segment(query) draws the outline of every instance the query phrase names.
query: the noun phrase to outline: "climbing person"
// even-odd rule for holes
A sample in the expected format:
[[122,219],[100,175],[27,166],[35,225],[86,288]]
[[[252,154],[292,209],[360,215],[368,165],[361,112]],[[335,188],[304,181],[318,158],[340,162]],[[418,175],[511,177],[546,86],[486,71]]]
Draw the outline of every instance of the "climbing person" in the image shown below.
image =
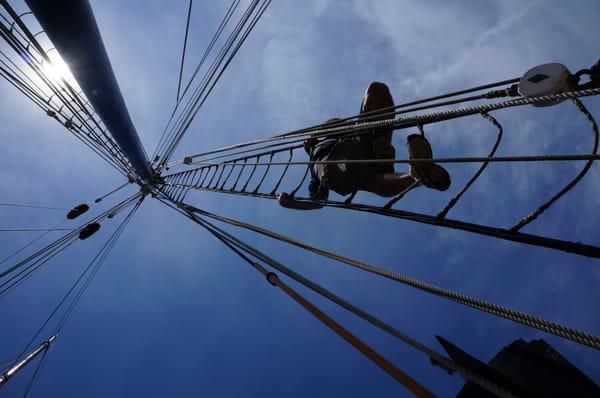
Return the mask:
[[[370,163],[319,163],[309,165],[311,180],[309,184],[309,201],[297,200],[287,193],[281,193],[278,197],[278,203],[283,207],[301,210],[317,209],[323,207],[322,201],[327,200],[330,189],[343,196],[355,194],[358,190],[371,192],[384,197],[395,196],[405,191],[415,184],[442,191],[447,190],[452,182],[447,171],[436,163],[420,162],[409,164],[408,173],[395,173],[394,163],[382,161]],[[326,161],[395,159],[395,149],[392,143],[392,129],[383,131],[374,131],[354,137],[327,139],[319,142],[316,137],[311,137],[304,141],[304,147],[312,162]],[[394,117],[394,101],[386,84],[374,82],[368,86],[361,105],[360,114],[369,121],[386,120]],[[417,134],[407,136],[407,144],[409,159],[432,159],[431,146],[424,136]],[[330,119],[323,126],[330,125],[340,119]]]

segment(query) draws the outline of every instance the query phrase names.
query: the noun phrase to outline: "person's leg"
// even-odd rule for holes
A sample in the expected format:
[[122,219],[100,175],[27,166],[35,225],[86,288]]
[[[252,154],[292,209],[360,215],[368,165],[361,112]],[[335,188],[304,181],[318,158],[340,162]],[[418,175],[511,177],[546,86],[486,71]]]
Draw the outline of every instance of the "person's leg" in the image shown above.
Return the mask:
[[[372,82],[367,88],[361,105],[360,114],[367,114],[363,117],[369,121],[373,121],[389,119],[394,117],[394,111],[385,108],[390,108],[394,106],[394,100],[387,85],[379,82]],[[377,136],[382,137],[391,147],[392,137],[392,130],[388,130],[386,131],[378,132]],[[379,112],[374,112],[378,110],[383,110]]]
[[381,196],[388,197],[394,196],[404,191],[417,181],[410,174],[392,173],[384,173],[382,174],[376,174],[369,177],[365,185],[365,190]]
[[[361,114],[372,112],[371,114],[364,116],[367,117],[373,116],[373,120],[382,120],[394,117],[394,110],[386,109],[394,106],[394,101],[389,89],[388,86],[383,83],[377,82],[370,83],[365,92],[360,111]],[[378,110],[382,110],[379,112],[374,112]]]

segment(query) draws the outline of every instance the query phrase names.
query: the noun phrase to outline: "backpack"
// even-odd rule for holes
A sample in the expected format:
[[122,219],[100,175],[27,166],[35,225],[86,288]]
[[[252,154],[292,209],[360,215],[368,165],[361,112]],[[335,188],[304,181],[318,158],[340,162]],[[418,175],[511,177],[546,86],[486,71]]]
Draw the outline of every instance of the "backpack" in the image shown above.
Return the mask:
[[[313,179],[318,179],[324,187],[330,189],[343,196],[353,193],[358,189],[356,180],[349,174],[347,168],[345,172],[337,164],[316,164],[311,166],[311,172]],[[313,161],[325,161],[330,160],[331,155],[337,146],[343,143],[345,139],[328,139],[317,145],[314,150],[310,158]]]

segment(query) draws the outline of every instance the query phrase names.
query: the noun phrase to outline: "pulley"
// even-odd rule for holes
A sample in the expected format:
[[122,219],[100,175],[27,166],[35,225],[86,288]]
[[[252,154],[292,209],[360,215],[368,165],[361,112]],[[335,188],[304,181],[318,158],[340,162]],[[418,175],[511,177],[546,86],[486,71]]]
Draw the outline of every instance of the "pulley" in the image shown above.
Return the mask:
[[[559,63],[549,63],[534,67],[526,72],[520,80],[518,89],[520,94],[525,97],[537,97],[564,93],[572,90],[571,83],[571,74],[567,67]],[[565,100],[555,100],[536,104],[533,105],[537,107],[543,107],[557,104]]]

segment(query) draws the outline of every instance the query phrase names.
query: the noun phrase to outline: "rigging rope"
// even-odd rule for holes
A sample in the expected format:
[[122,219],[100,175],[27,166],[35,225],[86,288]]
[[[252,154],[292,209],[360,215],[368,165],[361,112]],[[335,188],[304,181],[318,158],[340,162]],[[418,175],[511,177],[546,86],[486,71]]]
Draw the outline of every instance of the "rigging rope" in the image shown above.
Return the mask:
[[264,276],[269,283],[280,289],[338,335],[364,355],[381,369],[409,390],[416,396],[421,397],[433,397],[436,396],[426,388],[403,371],[398,368],[388,360],[327,315],[317,307],[281,280],[275,273],[270,272],[257,262],[250,259],[232,244],[223,236],[213,233],[213,235],[223,242],[227,246],[251,266]]
[[514,397],[514,395],[477,374],[459,365],[428,347],[420,343],[380,320],[346,301],[319,285],[310,281],[294,271],[276,261],[208,222],[200,218],[195,215],[178,208],[169,202],[159,198],[161,202],[184,215],[205,228],[214,235],[218,235],[233,245],[262,261],[301,284],[382,330],[407,344],[425,354],[433,361],[440,364],[444,367],[462,375],[469,380],[500,397]]
[[92,260],[91,265],[95,261],[96,265],[92,268],[82,286],[70,304],[55,330],[55,333],[60,332],[71,315],[75,307],[88,288],[95,276],[106,259],[111,252],[116,243],[134,215],[141,205],[145,197],[140,197],[137,202],[111,237],[102,248],[96,257]]
[[29,382],[26,389],[24,395],[23,393],[23,398],[27,398],[28,397],[32,387],[38,378],[46,362],[48,355],[49,350],[51,346],[49,346],[44,352],[39,360],[32,377]]
[[11,276],[0,284],[0,297],[2,297],[17,286],[54,257],[62,252],[77,240],[80,232],[89,224],[99,222],[105,219],[111,214],[115,213],[131,204],[140,197],[140,194],[136,194],[125,200],[86,223],[43,248],[21,261],[5,270],[0,273],[0,279],[8,276],[21,268],[24,268]]
[[[550,154],[546,155],[526,155],[504,156],[479,156],[457,157],[397,159],[367,159],[316,161],[265,162],[247,163],[248,166],[278,166],[301,165],[336,164],[370,164],[391,163],[396,164],[429,163],[496,163],[519,162],[573,161],[596,160],[600,160],[600,154]],[[232,164],[228,161],[226,162],[212,163],[192,162],[193,165],[208,166],[219,166],[228,165]],[[164,176],[168,177],[185,173],[190,170],[185,171]]]
[[[89,286],[94,277],[106,259],[123,231],[143,201],[144,197],[140,195],[136,195],[137,203],[117,228],[84,270],[52,312],[14,361],[9,368],[13,366],[28,349],[45,327],[66,301],[71,294],[87,274],[86,278],[73,298],[54,331],[55,337],[60,332],[71,315],[75,307]],[[36,368],[34,375],[27,388],[25,395],[26,397],[28,393],[42,367],[45,362],[47,350]]]
[[[82,100],[70,84],[62,77],[51,79],[45,70],[44,63],[52,64],[47,54],[16,13],[5,0],[0,0],[0,4],[12,18],[13,22],[0,13],[0,17],[10,25],[10,29],[0,22],[0,35],[40,79],[52,94],[48,99],[41,102],[29,95],[34,91],[29,87],[29,94],[25,90],[29,86],[23,80],[20,84],[16,75],[11,76],[4,73],[3,76],[30,98],[50,116],[54,118],[62,124],[84,143],[124,175],[130,174],[132,168],[122,151],[94,116],[94,111],[88,108],[89,103]],[[60,108],[54,107],[50,101],[55,97],[60,100]],[[71,112],[71,116],[63,114],[63,107]],[[73,121],[74,117],[82,126],[77,126]],[[31,50],[37,51],[39,57],[34,55]],[[102,141],[97,131],[104,137]],[[58,115],[62,116],[64,120],[59,120]],[[22,75],[27,76],[23,71]],[[22,30],[15,29],[17,27]]]
[[130,180],[129,180],[123,184],[112,190],[106,194],[95,199],[94,202],[94,203],[98,203],[100,202],[107,197],[115,193],[128,185],[133,182]]
[[[78,231],[73,231],[63,236],[57,240],[51,243],[30,256],[16,264],[1,272],[0,273],[0,279],[6,276],[34,260],[39,261],[45,256],[50,254],[53,250],[58,250],[62,247],[66,247],[65,245],[74,240],[76,236]],[[0,285],[1,288],[4,285]]]
[[[206,76],[202,85],[198,88],[194,94],[195,98],[190,101],[189,111],[184,111],[183,118],[176,129],[173,130],[172,138],[168,139],[164,152],[158,156],[165,162],[169,159],[186,132],[198,111],[202,106],[233,59],[270,4],[272,0],[266,0],[261,3],[259,0],[254,0],[243,17],[241,22],[230,37],[232,40],[228,41],[222,51],[222,56],[218,57],[213,64],[215,66]],[[248,25],[237,43],[234,42],[246,24],[250,20]],[[252,15],[260,2],[257,12]],[[223,63],[228,53],[229,53],[227,60]]]
[[[99,149],[95,143],[97,140],[93,139],[91,140],[77,133],[77,126],[70,124],[70,117],[62,115],[66,121],[62,122],[55,116],[60,112],[55,108],[51,109],[53,106],[46,101],[38,100],[25,91],[22,86],[13,81],[12,77],[4,73],[0,73],[4,77],[6,78],[18,89],[26,96],[42,109],[45,113],[54,118],[62,124],[72,126],[71,129],[76,138],[77,138],[101,157],[123,174],[126,174],[118,164],[112,159],[101,149]],[[4,72],[4,70],[0,67],[0,72]]]
[[[263,3],[263,8],[259,8],[258,18],[256,15],[250,25],[250,30],[247,30],[242,37],[241,41],[235,48],[233,53],[227,61],[211,85],[210,80],[215,74],[218,68],[213,71],[208,79],[199,95],[192,104],[178,128],[173,130],[173,136],[166,141],[165,140],[166,145],[164,149],[163,159],[166,161],[171,157],[176,148],[196,114],[204,102],[231,61],[231,60],[258,20],[270,2],[269,1]],[[569,184],[549,201],[523,220],[513,227],[512,232],[518,232],[519,229],[526,224],[536,219],[540,214],[569,190],[580,180],[581,180],[590,167],[593,162],[599,156],[596,154],[598,143],[598,129],[588,111],[589,118],[595,127],[595,137],[594,150],[592,155],[555,155],[553,159],[542,159],[544,160],[588,160],[588,162],[580,174]],[[255,164],[249,163],[244,159],[244,165],[239,165],[234,161],[233,163],[229,162],[214,164],[210,165],[204,178],[205,180],[210,171],[210,167],[216,166],[213,174],[206,189],[214,191],[223,191],[225,186],[228,182],[234,171],[235,167],[241,167],[240,172],[233,186],[229,191],[235,191],[237,185],[240,179],[244,167],[249,166],[254,166],[253,173],[257,165],[260,165],[258,156]],[[454,111],[449,111],[447,112],[443,112],[430,114],[431,119],[426,118],[427,115],[419,115],[414,119],[404,119],[400,118],[391,122],[390,126],[394,128],[403,128],[414,124],[414,120],[420,120],[416,122],[420,126],[424,123],[430,123],[441,120],[448,120],[449,118],[462,117],[457,115],[460,113],[451,113]],[[313,308],[310,311],[322,320],[327,320],[327,316],[323,314],[320,316],[316,314],[317,310],[316,307],[310,307],[311,304],[306,301],[294,291],[290,289],[287,285],[280,281],[278,277],[273,273],[269,273],[259,264],[255,262],[253,266],[265,275],[269,281],[279,286],[298,302],[307,308]],[[496,123],[500,130],[499,137],[497,142],[491,153],[486,160],[478,160],[479,161],[484,163],[479,170],[467,184],[463,190],[448,205],[443,211],[438,214],[438,218],[443,218],[453,205],[457,202],[460,197],[471,185],[475,180],[483,171],[489,162],[509,161],[509,160],[498,158],[493,158],[494,153],[500,140],[501,132],[502,134],[501,127]],[[259,188],[266,177],[270,167],[279,164],[271,162],[267,163],[267,169],[259,184],[252,193],[262,197],[268,195],[273,196],[279,187],[290,165],[297,164],[308,164],[325,163],[323,162],[307,162],[303,163],[297,162],[291,162],[292,156],[292,149],[284,148],[284,150],[290,150],[290,157],[288,162],[278,163],[281,165],[286,165],[274,189],[268,194],[258,194]],[[113,154],[111,155],[105,155],[120,168],[124,174],[130,172],[130,165],[118,157],[113,151],[114,147],[111,149],[108,143],[101,145],[98,144],[107,154]],[[75,297],[68,309],[65,316],[61,321],[58,328],[60,329],[72,311],[72,309],[79,299],[89,284],[89,283],[99,268],[98,262],[82,286],[82,288]],[[192,173],[183,173],[177,184],[164,184],[165,187],[171,186],[177,188],[190,188],[190,184],[197,177],[198,171],[197,169]],[[310,132],[318,132],[318,137],[341,136],[343,130],[335,131],[331,130],[331,135],[325,130],[319,128],[317,125],[314,130],[308,130],[292,133],[287,137],[298,137],[307,134]],[[122,228],[114,240],[109,240],[94,259],[92,263],[99,258],[99,264],[102,264],[108,253],[113,246],[122,231]],[[438,106],[452,104],[474,99],[487,98],[484,94],[483,96],[472,96],[467,99],[463,99],[452,101],[447,101],[441,104],[436,104],[410,109],[405,111],[403,113],[426,109]],[[184,44],[178,88],[177,97],[178,106],[180,100],[179,93],[181,86],[181,78],[185,53],[185,42]],[[490,110],[502,108],[490,108],[487,110],[483,110],[475,113],[481,113],[493,123],[494,123],[495,119],[486,113]],[[21,88],[27,88],[30,99],[35,102],[40,99],[35,96],[35,92],[24,86]],[[184,189],[179,191],[175,200],[179,201],[183,199],[188,191]],[[224,235],[221,235],[225,238],[222,241],[235,251],[236,250],[232,244],[233,241],[228,238]],[[339,327],[335,327],[335,322],[329,318],[329,325],[340,334]],[[190,1],[190,10],[188,13],[188,20],[186,28],[186,36],[185,41],[187,41],[187,34],[189,26],[189,21],[191,10],[191,0]],[[352,127],[348,132],[356,133],[358,131],[362,131],[366,128],[364,127],[356,128]],[[415,162],[430,162],[434,161],[442,163],[445,161],[427,159],[420,159]],[[226,166],[230,166],[230,170],[224,179],[221,184],[221,180],[224,175]],[[382,128],[388,125],[379,123],[375,123],[374,128]],[[305,180],[307,174],[306,172],[300,184],[293,193],[295,193]],[[141,203],[141,198],[135,208],[131,211],[130,215],[132,215]],[[520,157],[525,161],[533,161],[534,156],[527,159],[524,159],[528,157]],[[516,317],[522,313],[514,312],[508,315]],[[575,97],[570,97],[573,101],[583,106]],[[214,185],[211,185],[215,177],[220,172],[220,173]],[[586,339],[590,337],[586,334],[581,332],[583,337],[581,337]],[[200,181],[200,179],[204,170],[201,170],[197,181]],[[242,191],[245,191],[249,181],[247,180]],[[44,356],[38,365],[39,368],[47,353],[45,352]],[[454,162],[458,158],[447,158],[455,160],[449,160],[446,162]],[[63,83],[71,90],[70,86],[63,79]],[[547,327],[554,326],[554,324],[546,322]],[[33,382],[38,372],[37,368],[32,381]],[[77,98],[76,97],[74,102],[81,102],[81,99]],[[397,161],[393,163],[403,163],[402,159]],[[354,163],[354,161],[344,161],[344,163]],[[212,230],[205,226],[210,231],[219,231],[214,229]],[[234,42],[232,42],[229,48],[232,48]],[[101,251],[108,247],[108,251]],[[75,128],[69,128],[71,131],[75,130]],[[271,161],[273,158],[273,153],[271,153]],[[18,84],[22,84],[17,78]],[[433,97],[436,98],[440,98],[444,96]],[[481,302],[486,305],[490,303]],[[200,101],[201,96],[205,97]],[[411,163],[416,161],[414,160],[410,160]],[[27,30],[25,34],[30,34]],[[540,321],[536,317],[536,322]],[[72,115],[78,114],[80,112],[77,112]],[[510,105],[514,107],[519,105]],[[344,126],[343,128],[347,128],[349,126]],[[345,203],[346,205],[350,205],[350,203]],[[218,168],[222,165],[221,170]],[[2,4],[6,2],[2,0]],[[257,2],[253,2],[253,4],[257,4]],[[207,90],[205,95],[203,92]],[[589,94],[593,96],[597,94]],[[398,112],[395,114],[399,114],[402,112]],[[268,141],[260,141],[264,143]],[[129,219],[129,215],[127,219],[127,223]],[[504,308],[500,307],[504,312]],[[284,145],[282,144],[274,144],[277,145]],[[27,95],[25,91],[22,92]],[[555,157],[562,157],[560,159]],[[342,128],[342,127],[334,127],[337,128]],[[199,156],[198,154],[193,157]],[[480,159],[484,159],[486,158],[477,158]],[[534,159],[537,160],[543,160],[541,159]],[[592,337],[596,338],[596,336],[591,336]],[[117,145],[117,151],[119,149]],[[386,163],[390,163],[388,160]],[[454,300],[458,302],[462,301]],[[26,394],[29,390],[29,386]],[[513,159],[512,161],[517,161]]]
[[190,23],[192,8],[193,0],[189,0],[189,6],[187,16],[183,48],[179,73],[177,92],[176,98],[176,102],[179,102],[180,96],[181,83],[186,52],[188,35]]
[[352,259],[308,244],[278,233],[228,217],[219,215],[184,204],[180,204],[186,212],[197,213],[231,225],[253,231],[257,233],[295,246],[308,251],[386,278],[434,295],[510,320],[514,321],[539,330],[556,335],[600,350],[600,337],[518,311],[446,289],[379,267]]
[[[223,46],[206,72],[184,107],[184,109],[167,135],[163,131],[164,142],[161,137],[162,144],[157,147],[156,153],[158,158],[165,162],[163,150],[169,147],[169,143],[177,133],[187,116],[194,107],[194,103],[206,88],[206,86],[222,62],[225,56],[233,43],[239,35],[239,30],[241,29],[256,6],[258,0],[253,0],[239,20]],[[213,38],[216,42],[222,31],[220,26]],[[184,91],[185,92],[193,81],[197,72],[195,73]],[[199,70],[200,66],[206,58],[204,56],[196,69]],[[212,49],[210,44],[205,54],[207,55]],[[231,15],[226,14],[225,19],[228,22]],[[174,116],[173,112],[168,124],[169,124]],[[176,103],[175,112],[179,104]],[[211,43],[214,47],[214,43],[211,40]]]
[[186,94],[193,81],[204,64],[208,56],[214,47],[214,46],[221,35],[225,27],[226,26],[236,10],[241,0],[233,0],[228,9],[211,40],[207,48],[202,56],[191,77],[183,92],[182,97]]
[[69,209],[57,207],[53,207],[37,205],[27,204],[7,203],[0,203],[0,206],[5,207],[14,207],[29,208],[42,209],[57,210],[68,211]]
[[[15,256],[41,239],[50,233],[51,232],[50,230],[41,234],[37,237],[22,247],[11,254],[5,257],[0,260],[0,265],[4,263]],[[52,229],[57,228],[66,222],[66,220],[63,220],[58,224],[53,227],[54,228]]]
[[[520,233],[517,228],[505,229],[446,219],[446,214],[480,175],[490,162],[514,162],[588,160],[587,164],[577,177],[546,203],[538,208],[529,216],[520,222],[520,226],[530,222],[580,181],[591,166],[593,160],[600,158],[597,152],[598,128],[593,117],[576,97],[586,95],[594,95],[596,89],[552,96],[528,98],[489,105],[495,108],[501,108],[508,105],[515,106],[531,102],[536,103],[552,101],[561,98],[571,98],[579,110],[591,124],[595,139],[594,149],[591,154],[575,154],[512,156],[494,156],[502,135],[502,128],[498,121],[485,110],[480,114],[498,129],[497,141],[487,157],[460,157],[425,159],[378,159],[307,161],[292,161],[293,150],[299,148],[299,144],[289,148],[281,148],[230,159],[217,163],[202,163],[201,167],[165,176],[161,190],[174,201],[180,201],[190,189],[275,199],[275,194],[290,165],[339,164],[353,164],[402,163],[406,164],[425,163],[455,163],[482,162],[483,164],[462,190],[434,217],[421,214],[395,210],[390,207],[405,193],[397,196],[382,207],[359,204],[351,204],[352,195],[343,203],[332,201],[316,201],[304,198],[296,198],[295,201],[318,204],[320,208],[324,206],[346,208],[416,221],[438,226],[443,226],[514,241],[546,247],[592,257],[600,258],[600,248],[595,246]],[[272,166],[285,166],[272,191],[259,192]],[[254,167],[240,190],[236,190],[240,178],[229,188],[225,187],[236,166],[240,168],[239,178],[246,167]],[[266,166],[258,184],[253,190],[246,190],[255,173],[257,166]],[[273,162],[274,155],[288,150],[290,154],[288,161]],[[306,179],[306,171],[300,183],[292,192],[295,194]],[[202,182],[196,177],[198,173],[202,176],[204,169],[207,171]],[[211,178],[205,183],[211,168],[215,168]],[[226,178],[222,180],[226,167],[231,167]],[[448,111],[450,112],[468,113],[472,110],[459,110]],[[268,155],[268,162],[260,160]],[[383,121],[388,124],[397,120]],[[418,115],[426,118],[431,116]]]
[[71,231],[74,229],[70,228],[56,228],[50,227],[48,228],[20,228],[4,229],[0,229],[0,232],[38,232],[43,231],[47,232],[60,231]]
[[[517,231],[533,221],[553,204],[578,184],[588,172],[594,162],[594,158],[590,158],[577,176],[571,181],[549,200],[517,223],[510,229],[513,231]],[[593,133],[594,133],[592,155],[597,155],[600,133],[596,122],[594,118],[584,105],[577,98],[571,98],[572,101],[581,113],[585,115],[592,127]]]
[[[444,218],[447,214],[452,208],[458,202],[462,196],[467,191],[483,172],[486,168],[490,162],[489,160],[484,162],[476,172],[471,178],[465,185],[462,190],[457,193],[437,215],[438,218]],[[492,116],[486,113],[483,113],[482,116],[497,128],[497,136],[496,141],[492,149],[488,155],[488,158],[492,159],[501,141],[503,134],[503,129],[501,124]]]
[[[362,204],[355,204],[330,200],[326,201],[316,201],[305,198],[295,198],[300,201],[317,204],[327,207],[333,207],[357,211],[365,212],[438,226],[455,229],[506,240],[532,245],[544,247],[589,257],[600,258],[600,247],[578,242],[573,242],[524,233],[507,229],[445,218],[440,218],[426,214]],[[161,190],[170,198],[175,198],[186,190],[193,189],[205,191],[270,199],[276,199],[275,195],[259,192],[259,188],[266,177],[266,170],[256,188],[251,191],[247,189],[256,169],[254,169],[241,190],[234,191],[230,189],[220,190],[209,188],[219,169],[215,167],[215,172],[207,184],[209,172],[205,173],[204,179],[188,186],[180,186],[176,184],[166,183]],[[166,179],[182,178],[187,172],[169,176]],[[306,178],[307,172],[300,183],[292,192],[297,191]]]
[[[104,244],[94,258],[90,262],[56,306],[37,331],[30,339],[21,352],[19,353],[10,367],[14,366],[23,355],[29,348],[71,295],[78,285],[80,285],[79,289],[70,303],[69,306],[61,318],[55,330],[55,334],[61,331],[64,325],[72,313],[74,308],[89,285],[94,276],[121,234],[127,224],[135,212],[141,204],[143,197],[136,196],[138,202],[109,238]],[[81,285],[79,284],[88,274],[84,282]]]
[[[263,143],[286,140],[287,144],[302,142],[306,137],[333,138],[348,137],[349,132],[358,135],[369,133],[375,130],[396,130],[444,121],[477,114],[486,113],[496,110],[535,104],[545,104],[568,99],[599,95],[600,88],[596,88],[537,97],[520,98],[501,102],[447,110],[429,113],[413,115],[392,119],[368,122],[360,122],[347,126],[318,129],[287,136],[273,136],[258,140],[250,141],[215,150],[185,157],[192,159],[206,155],[250,146]],[[185,163],[181,160],[168,164],[169,167]]]
[[[401,104],[392,107],[380,109],[348,117],[322,124],[315,125],[305,128],[284,133],[277,134],[273,136],[267,137],[267,139],[283,139],[295,136],[301,134],[311,133],[318,130],[322,130],[324,126],[331,127],[350,126],[352,125],[347,123],[360,119],[364,121],[369,120],[383,112],[401,109],[410,106],[434,101],[473,92],[505,85],[518,82],[520,78],[517,78],[475,87],[468,89],[449,93],[433,97],[422,99]],[[256,144],[262,143],[264,139],[243,143],[229,146],[189,156],[192,158],[200,157],[213,154],[220,153]],[[176,165],[177,162],[169,163],[169,167]],[[277,145],[284,145],[282,144],[274,144]]]
[[226,25],[227,25],[231,17],[239,4],[240,0],[233,0],[228,10],[220,23],[216,33],[215,33],[190,79],[183,91],[180,98],[177,102],[163,131],[156,147],[152,155],[153,160],[154,163],[158,161],[157,155],[160,148],[163,144],[163,140],[165,139],[168,129],[172,122],[176,112],[179,107],[180,101],[185,95],[200,69],[202,68],[207,57],[216,43]]
[[286,284],[274,273],[268,271],[258,263],[254,262],[253,267],[267,278],[268,282],[284,291],[290,297],[299,304],[346,341],[358,350],[393,378],[404,386],[416,396],[421,397],[434,397],[435,395],[422,385],[407,374],[395,366],[389,361],[359,339],[338,323],[328,316]]

